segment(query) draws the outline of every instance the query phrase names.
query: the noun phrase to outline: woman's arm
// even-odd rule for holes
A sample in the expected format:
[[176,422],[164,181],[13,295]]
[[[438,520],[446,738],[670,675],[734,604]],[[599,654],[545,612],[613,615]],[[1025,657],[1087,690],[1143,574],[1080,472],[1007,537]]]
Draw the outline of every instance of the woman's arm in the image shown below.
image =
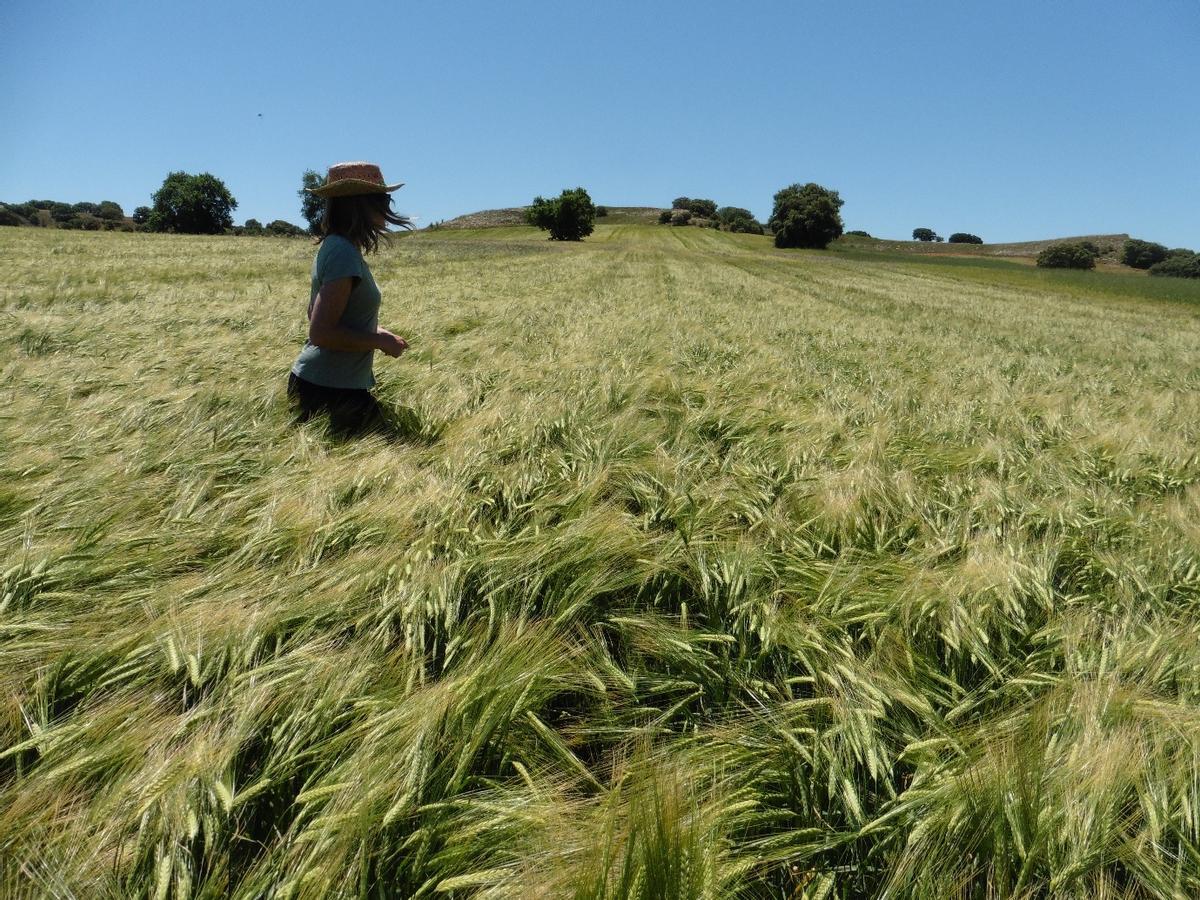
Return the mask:
[[320,287],[309,312],[310,323],[308,339],[313,345],[331,350],[358,351],[380,350],[390,356],[399,356],[407,347],[407,342],[383,328],[373,333],[357,331],[340,324],[353,285],[351,276],[328,282]]

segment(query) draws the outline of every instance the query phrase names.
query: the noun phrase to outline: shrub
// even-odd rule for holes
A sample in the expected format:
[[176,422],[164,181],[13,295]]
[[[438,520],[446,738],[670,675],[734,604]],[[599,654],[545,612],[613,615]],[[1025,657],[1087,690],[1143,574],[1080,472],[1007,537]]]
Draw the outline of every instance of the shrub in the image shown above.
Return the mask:
[[660,214],[658,220],[658,224],[670,224],[672,217],[672,210],[663,210]]
[[20,226],[26,224],[26,220],[10,208],[6,206],[0,206],[0,226]]
[[1137,239],[1128,239],[1124,245],[1122,255],[1122,262],[1131,267],[1139,269],[1148,269],[1155,264],[1167,259],[1168,250],[1164,245]]
[[222,181],[208,173],[193,175],[180,171],[169,173],[159,190],[153,196],[153,210],[147,224],[149,230],[196,234],[221,234],[232,225],[231,211],[238,205]]
[[262,224],[258,219],[251,218],[246,220],[242,229],[242,233],[249,236],[260,236],[265,232]]
[[763,227],[748,209],[727,206],[719,208],[716,212],[716,217],[721,227],[730,232],[739,233],[763,234]]
[[23,219],[33,224],[37,224],[39,208],[32,202],[19,204],[6,204],[7,208]]
[[869,238],[872,236],[867,232],[862,230],[852,230],[845,233],[849,236],[855,236]]
[[98,211],[96,214],[99,218],[112,221],[119,221],[125,218],[124,212],[121,206],[115,202],[106,200],[101,202],[98,206]]
[[715,216],[723,225],[727,225],[736,219],[754,219],[753,214],[747,209],[728,206],[721,207],[717,210]]
[[718,218],[718,212],[717,203],[709,199],[678,197],[672,203],[672,209],[685,209],[691,211],[695,217],[707,219]]
[[1050,268],[1093,269],[1095,265],[1096,253],[1094,249],[1094,244],[1089,247],[1086,242],[1064,242],[1052,245],[1044,249],[1038,254],[1036,262],[1038,267]]
[[748,219],[739,218],[732,221],[726,226],[727,230],[734,233],[744,233],[760,235],[764,234],[764,229],[761,223],[752,218]]
[[926,228],[915,228],[912,233],[912,239],[923,242],[932,242],[937,239],[937,235],[932,229]]
[[948,239],[948,243],[979,244],[984,244],[983,240],[979,237],[971,233],[952,233]]
[[586,190],[581,187],[571,190],[563,190],[559,197],[547,200],[538,195],[526,212],[527,221],[543,230],[549,230],[551,240],[578,241],[592,233],[595,214],[595,208]]
[[64,225],[71,220],[75,218],[77,214],[69,204],[58,202],[53,202],[47,207],[50,215],[54,222],[60,225]]
[[1150,267],[1148,271],[1148,275],[1155,276],[1191,278],[1200,278],[1200,254],[1193,253],[1188,250],[1188,255],[1172,255]]
[[824,248],[833,240],[842,234],[843,226],[839,211],[843,203],[837,192],[813,183],[801,185],[797,183],[784,188],[774,195],[774,208],[768,224],[774,233],[776,248],[804,247],[809,248]]
[[689,209],[683,208],[679,208],[671,210],[671,224],[675,226],[684,226],[689,224],[692,218],[692,213]]
[[146,206],[140,206],[134,209],[132,217],[135,224],[140,225],[145,225],[149,220],[152,210]]
[[603,206],[597,206],[595,214],[597,218],[602,217],[606,217],[608,214],[608,207],[601,205]]
[[262,229],[264,233],[271,236],[292,237],[303,236],[306,232],[297,226],[284,220],[273,220]]

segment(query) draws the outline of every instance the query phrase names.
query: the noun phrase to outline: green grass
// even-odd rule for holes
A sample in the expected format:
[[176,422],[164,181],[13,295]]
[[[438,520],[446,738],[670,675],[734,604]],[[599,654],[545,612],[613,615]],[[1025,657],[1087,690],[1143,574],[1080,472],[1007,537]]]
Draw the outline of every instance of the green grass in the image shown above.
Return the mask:
[[602,224],[584,244],[555,244],[531,228],[427,232],[398,239],[371,264],[385,296],[381,322],[411,341],[401,360],[377,358],[378,394],[396,420],[393,436],[338,442],[317,422],[293,427],[282,389],[303,335],[312,247],[307,241],[0,229],[0,829],[2,896],[306,897],[1188,897],[1200,894],[1200,310],[1186,286],[1099,273],[1048,273],[1002,264],[774,250],[769,239],[686,228]]
[[896,252],[867,251],[851,249],[836,251],[838,256],[859,261],[895,266],[917,266],[932,272],[941,272],[948,276],[1014,288],[1027,288],[1038,293],[1065,293],[1078,297],[1109,297],[1133,300],[1157,300],[1171,302],[1200,303],[1200,282],[1194,279],[1174,278],[1150,278],[1135,270],[1115,271],[1079,271],[1060,269],[1042,269],[1023,263],[999,258],[960,256],[934,256]]

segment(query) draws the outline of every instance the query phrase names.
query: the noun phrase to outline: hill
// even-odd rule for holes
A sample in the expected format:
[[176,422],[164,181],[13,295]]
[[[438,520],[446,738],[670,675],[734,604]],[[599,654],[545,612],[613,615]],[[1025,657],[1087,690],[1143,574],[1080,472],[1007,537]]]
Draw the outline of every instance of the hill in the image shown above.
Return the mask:
[[[908,253],[928,255],[977,256],[1033,260],[1045,248],[1056,243],[1090,240],[1102,249],[1100,260],[1119,265],[1122,247],[1130,235],[1121,234],[1085,235],[1012,243],[982,244],[958,244],[892,240],[846,235],[834,243],[833,249],[894,253]],[[524,207],[476,211],[438,224],[438,228],[459,229],[492,228],[525,225]],[[609,207],[609,217],[596,219],[597,223],[615,224],[657,224],[659,215],[665,209],[660,207]]]
[[1087,235],[1011,243],[983,244],[957,244],[911,241],[900,241],[852,236],[844,236],[838,240],[836,247],[868,251],[913,253],[931,255],[974,256],[1035,259],[1042,250],[1054,244],[1065,242],[1092,241],[1101,249],[1101,259],[1119,264],[1123,245],[1130,235],[1120,234]]
[[340,441],[318,420],[296,425],[284,391],[289,368],[305,339],[312,245],[271,239],[0,229],[0,384],[0,860],[0,897],[587,897],[1200,897],[1200,457],[1200,282],[1035,269],[1003,258],[775,250],[769,238],[690,228],[601,223],[585,243],[558,244],[528,226],[422,231],[391,241],[369,262],[383,296],[380,321],[410,341],[408,354],[374,360],[386,431]]
[[[518,207],[481,211],[464,215],[439,223],[438,227],[452,229],[500,227],[525,224],[524,214],[526,207]],[[608,215],[597,219],[597,223],[614,224],[648,224],[655,223],[662,209],[653,207],[608,207]]]

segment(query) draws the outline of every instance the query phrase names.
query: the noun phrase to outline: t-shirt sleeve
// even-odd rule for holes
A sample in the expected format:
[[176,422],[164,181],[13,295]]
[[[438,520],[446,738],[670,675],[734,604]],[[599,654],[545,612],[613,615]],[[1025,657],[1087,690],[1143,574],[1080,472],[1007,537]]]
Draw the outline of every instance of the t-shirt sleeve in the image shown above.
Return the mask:
[[361,255],[354,246],[347,241],[326,239],[318,255],[317,268],[318,282],[322,285],[346,277],[362,277],[362,268]]

